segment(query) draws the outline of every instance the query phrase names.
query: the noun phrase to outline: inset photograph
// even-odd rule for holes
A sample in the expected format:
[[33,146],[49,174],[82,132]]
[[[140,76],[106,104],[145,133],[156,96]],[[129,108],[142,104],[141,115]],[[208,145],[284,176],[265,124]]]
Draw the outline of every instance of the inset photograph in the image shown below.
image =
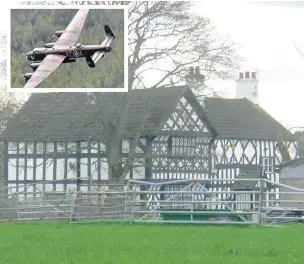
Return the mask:
[[99,9],[76,9],[74,5],[70,8],[46,9],[41,7],[34,9],[11,9],[10,21],[11,25],[8,43],[10,52],[9,56],[8,91],[44,91],[61,92],[67,91],[92,92],[127,92],[127,39],[126,6],[99,6]]

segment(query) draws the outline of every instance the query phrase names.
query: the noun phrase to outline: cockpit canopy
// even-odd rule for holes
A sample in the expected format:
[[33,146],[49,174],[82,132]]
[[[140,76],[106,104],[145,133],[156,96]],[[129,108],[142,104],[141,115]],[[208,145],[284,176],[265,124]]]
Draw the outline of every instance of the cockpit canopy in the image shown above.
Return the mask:
[[77,48],[81,48],[82,47],[81,43],[78,43],[74,46]]
[[46,50],[46,48],[34,48],[33,51],[34,54],[42,52]]

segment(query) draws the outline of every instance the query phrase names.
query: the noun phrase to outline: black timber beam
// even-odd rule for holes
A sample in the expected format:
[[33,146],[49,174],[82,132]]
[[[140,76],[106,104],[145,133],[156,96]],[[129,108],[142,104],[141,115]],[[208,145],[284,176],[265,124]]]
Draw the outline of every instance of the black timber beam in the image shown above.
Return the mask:
[[203,138],[201,137],[209,138],[213,137],[213,134],[208,132],[202,132],[184,131],[171,131],[163,130],[158,132],[152,135],[157,136],[168,136],[185,137],[196,137]]
[[260,165],[248,164],[244,164],[237,163],[233,164],[217,164],[215,165],[215,169],[226,169],[243,168],[251,168],[255,169],[261,167]]

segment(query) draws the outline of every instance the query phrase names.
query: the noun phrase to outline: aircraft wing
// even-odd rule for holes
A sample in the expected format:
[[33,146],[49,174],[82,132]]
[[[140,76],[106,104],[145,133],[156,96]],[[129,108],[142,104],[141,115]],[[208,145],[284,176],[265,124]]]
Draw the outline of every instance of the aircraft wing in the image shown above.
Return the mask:
[[[92,59],[96,65],[96,62],[102,58],[105,53],[104,51],[97,51],[92,55]],[[107,35],[107,36],[103,42],[100,44],[103,46],[110,46],[114,38],[113,36]]]
[[78,39],[84,24],[89,11],[89,9],[80,9],[76,14],[60,37],[58,39],[53,47],[56,48],[65,48],[73,46],[77,41]]
[[45,58],[33,74],[24,87],[25,88],[34,88],[39,84],[48,76],[55,70],[60,66],[66,57],[67,56],[61,55],[50,54],[45,57]]

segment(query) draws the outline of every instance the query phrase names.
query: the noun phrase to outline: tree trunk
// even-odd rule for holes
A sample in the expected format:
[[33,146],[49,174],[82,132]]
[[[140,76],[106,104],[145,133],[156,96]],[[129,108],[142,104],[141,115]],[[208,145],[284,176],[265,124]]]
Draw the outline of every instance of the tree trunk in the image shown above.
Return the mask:
[[[121,153],[121,140],[114,136],[109,144],[108,153],[108,174],[109,186],[108,190],[109,192],[105,200],[106,205],[106,209],[104,211],[111,220],[115,219],[119,220],[123,218],[125,201],[124,196],[124,187],[123,185],[124,181],[121,181],[122,166],[121,161],[122,156]],[[114,191],[116,193],[110,193]]]
[[[114,136],[110,143],[109,141],[108,150],[108,154],[107,158],[108,166],[108,177],[109,183],[113,184],[117,184],[119,181],[122,170],[122,165],[121,160],[122,156],[121,151],[121,140],[116,138]],[[118,143],[116,142],[119,141]]]
[[[108,194],[106,195],[105,204],[106,209],[104,210],[111,219],[121,220],[123,218],[125,210],[125,199],[124,186],[122,185],[117,185],[118,183],[123,184],[123,182],[117,182],[118,177],[114,177],[109,180],[109,184]],[[114,175],[119,172],[113,171]]]

